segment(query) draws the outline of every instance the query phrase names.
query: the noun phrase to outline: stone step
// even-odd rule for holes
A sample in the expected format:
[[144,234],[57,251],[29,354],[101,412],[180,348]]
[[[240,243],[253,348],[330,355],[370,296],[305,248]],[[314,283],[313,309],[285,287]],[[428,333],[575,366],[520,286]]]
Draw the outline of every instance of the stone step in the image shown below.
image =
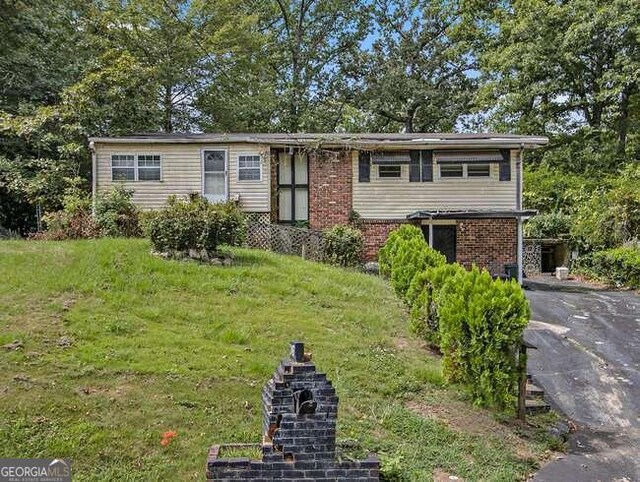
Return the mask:
[[545,400],[539,399],[527,399],[525,402],[525,411],[527,414],[542,413],[550,411],[551,406],[544,401]]
[[528,382],[526,386],[526,396],[529,398],[543,398],[544,396],[544,390],[538,386],[531,382]]

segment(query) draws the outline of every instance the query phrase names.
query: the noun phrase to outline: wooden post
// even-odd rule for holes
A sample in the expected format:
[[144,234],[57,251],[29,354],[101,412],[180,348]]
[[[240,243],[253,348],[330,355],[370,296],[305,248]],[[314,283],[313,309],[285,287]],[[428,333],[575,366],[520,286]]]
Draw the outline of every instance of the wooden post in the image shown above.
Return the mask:
[[527,352],[526,354],[527,347],[526,343],[523,341],[520,346],[518,361],[518,370],[520,375],[518,397],[517,418],[520,420],[525,420],[526,412],[526,397],[527,375]]

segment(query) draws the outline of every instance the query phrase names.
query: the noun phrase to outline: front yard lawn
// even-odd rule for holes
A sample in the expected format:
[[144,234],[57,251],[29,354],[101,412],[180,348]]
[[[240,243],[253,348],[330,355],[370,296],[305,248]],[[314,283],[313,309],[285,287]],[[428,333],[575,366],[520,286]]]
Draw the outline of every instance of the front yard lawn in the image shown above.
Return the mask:
[[[340,396],[338,439],[357,439],[364,448],[380,453],[385,473],[410,480],[427,480],[449,474],[470,480],[515,480],[525,478],[548,453],[546,441],[534,427],[500,423],[488,412],[472,408],[455,388],[443,387],[439,361],[408,333],[405,313],[384,279],[264,252],[236,249],[234,267],[213,267],[190,262],[168,261],[151,256],[145,240],[107,239],[70,242],[0,241],[0,346],[0,396],[0,457],[71,457],[75,480],[203,480],[207,448],[215,442],[259,442],[261,438],[261,390],[294,339],[304,341],[319,370],[326,372]],[[164,431],[176,431],[178,435],[166,446],[160,444]]]

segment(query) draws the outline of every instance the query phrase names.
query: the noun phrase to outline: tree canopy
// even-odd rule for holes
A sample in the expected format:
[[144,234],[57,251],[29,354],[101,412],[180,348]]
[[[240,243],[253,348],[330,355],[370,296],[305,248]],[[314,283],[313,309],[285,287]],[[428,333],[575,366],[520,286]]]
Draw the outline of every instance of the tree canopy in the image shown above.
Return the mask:
[[[575,182],[585,180],[590,188],[613,189],[627,184],[610,180],[619,174],[631,180],[637,171],[623,167],[640,159],[640,11],[635,0],[498,0],[486,2],[439,0],[55,0],[0,0],[0,225],[26,233],[36,227],[36,213],[60,208],[65,190],[89,188],[90,160],[86,137],[93,135],[120,135],[138,132],[204,131],[214,132],[385,131],[389,132],[489,130],[550,136],[550,147],[528,156],[526,202],[545,212],[577,213],[587,200],[567,194],[552,200],[539,186],[553,184],[555,178],[571,178],[572,192],[581,192]],[[627,199],[614,193],[605,199]]]

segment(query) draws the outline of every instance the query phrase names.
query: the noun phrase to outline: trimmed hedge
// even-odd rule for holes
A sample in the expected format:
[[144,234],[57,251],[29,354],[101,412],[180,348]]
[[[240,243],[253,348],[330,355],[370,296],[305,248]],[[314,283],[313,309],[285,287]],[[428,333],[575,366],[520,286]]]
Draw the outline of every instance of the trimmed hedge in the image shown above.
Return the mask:
[[244,217],[234,202],[213,204],[198,194],[191,194],[187,200],[181,200],[173,196],[168,199],[167,207],[155,213],[146,220],[146,230],[154,249],[163,252],[178,252],[187,253],[191,250],[203,251],[209,254],[215,254],[221,245],[228,245],[232,246],[241,244],[244,238],[245,226]]
[[640,246],[633,247],[623,247],[595,252],[581,258],[578,263],[577,269],[595,277],[607,280],[619,286],[628,286],[636,289],[640,289]]

